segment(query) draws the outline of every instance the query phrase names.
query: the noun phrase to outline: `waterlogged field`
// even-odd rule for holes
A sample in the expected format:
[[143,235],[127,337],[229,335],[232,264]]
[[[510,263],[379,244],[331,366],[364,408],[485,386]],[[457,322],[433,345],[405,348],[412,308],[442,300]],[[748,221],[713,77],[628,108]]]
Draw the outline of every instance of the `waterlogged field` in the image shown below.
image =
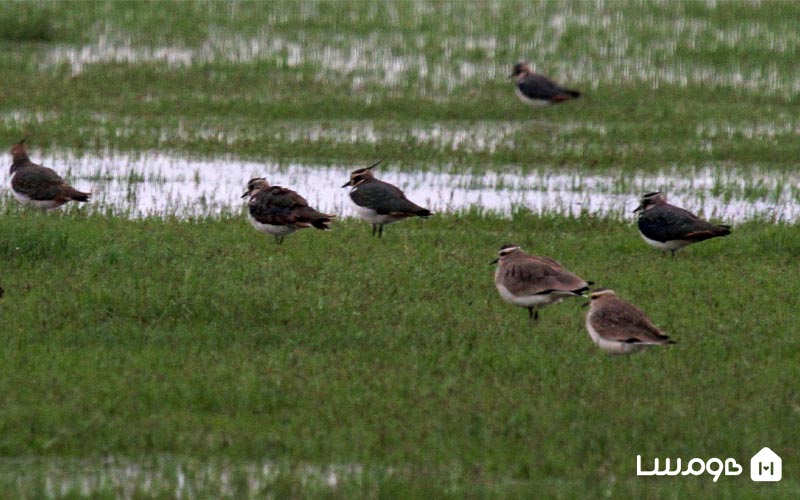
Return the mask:
[[[247,159],[355,164],[382,157],[407,170],[439,168],[491,170],[512,163],[523,169],[566,167],[597,171],[612,167],[649,171],[721,161],[791,171],[799,140],[797,33],[793,22],[800,7],[792,2],[606,2],[521,2],[406,2],[355,2],[192,2],[148,4],[148,8],[127,3],[35,3],[3,7],[4,24],[24,28],[5,32],[0,133],[8,144],[27,132],[36,147],[66,150],[159,150],[240,155]],[[507,77],[514,61],[530,58],[538,70],[585,92],[580,100],[555,108],[534,111],[518,102]]]
[[[707,165],[693,168],[687,166],[651,173],[646,171],[630,173],[621,168],[606,169],[603,173],[588,173],[576,168],[524,170],[514,165],[502,165],[496,170],[477,173],[454,171],[443,166],[437,171],[403,171],[388,163],[380,167],[380,178],[402,188],[410,198],[438,213],[480,212],[489,215],[510,216],[515,210],[526,209],[538,213],[576,216],[586,214],[628,220],[642,193],[657,189],[669,194],[671,202],[705,216],[731,224],[753,220],[769,222],[795,222],[800,214],[800,175],[795,172],[777,172],[756,166]],[[247,179],[264,176],[274,184],[289,186],[301,193],[316,209],[342,217],[357,216],[347,190],[341,187],[349,178],[352,165],[313,165],[293,162],[245,161],[232,156],[194,158],[179,154],[167,155],[155,152],[123,153],[77,155],[62,153],[42,156],[41,163],[61,165],[64,173],[78,188],[93,193],[93,202],[79,209],[84,213],[99,213],[130,217],[169,217],[182,218],[227,215],[239,212],[245,204],[241,197]],[[18,203],[9,195],[0,199],[0,209],[15,209]]]
[[[0,497],[264,497],[591,497],[798,497],[798,297],[800,127],[799,4],[792,2],[292,2],[17,2],[0,4],[0,143],[9,146],[27,135],[31,156],[94,194],[92,203],[45,214],[20,209],[5,189],[0,195],[0,337]],[[679,342],[676,346],[620,360],[600,354],[587,338],[578,301],[547,308],[536,326],[496,295],[488,262],[509,241],[561,261],[571,269],[635,302]],[[278,246],[246,225],[239,198],[249,177],[262,176],[300,191],[311,203],[340,216],[331,233],[304,231]],[[644,245],[629,221],[639,195],[661,189],[676,203],[735,227],[733,235],[689,248],[672,261]],[[354,215],[343,185],[350,171],[382,159],[378,174],[438,213],[432,220],[399,222],[378,241]],[[583,92],[582,98],[553,108],[532,109],[517,101],[508,77],[514,63],[527,58],[539,71]],[[636,478],[636,454],[649,466],[657,458],[735,458],[745,469],[740,477]],[[784,479],[778,484],[750,482],[748,458],[765,445],[784,457]]]

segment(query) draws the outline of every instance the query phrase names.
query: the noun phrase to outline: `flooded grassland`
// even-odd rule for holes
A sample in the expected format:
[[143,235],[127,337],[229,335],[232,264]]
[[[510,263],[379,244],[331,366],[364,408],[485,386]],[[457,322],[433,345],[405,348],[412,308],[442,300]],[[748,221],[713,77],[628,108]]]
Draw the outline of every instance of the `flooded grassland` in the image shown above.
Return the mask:
[[[722,164],[674,168],[653,172],[626,172],[621,169],[607,169],[601,172],[583,172],[577,169],[550,167],[523,170],[513,165],[503,165],[491,172],[461,172],[442,165],[411,171],[398,170],[389,160],[375,170],[378,177],[403,189],[409,198],[437,212],[458,213],[475,210],[490,215],[510,216],[515,210],[524,209],[544,215],[578,216],[584,214],[626,220],[644,192],[660,190],[674,203],[705,216],[733,223],[751,220],[794,223],[800,215],[800,176],[793,172],[766,170],[758,166],[738,167]],[[92,192],[92,201],[83,209],[91,213],[107,213],[130,217],[204,217],[238,212],[244,204],[240,198],[250,177],[265,177],[270,183],[297,190],[317,209],[346,217],[356,216],[346,190],[340,186],[348,180],[350,171],[367,165],[283,163],[247,161],[233,156],[190,159],[183,155],[170,156],[158,152],[124,153],[107,151],[101,154],[82,154],[58,153],[41,157],[42,164],[57,167],[77,188]],[[14,205],[15,201],[7,196],[2,203]]]
[[[776,497],[797,498],[797,391],[797,303],[800,128],[800,3],[750,1],[543,1],[432,2],[415,0],[392,2],[7,2],[0,5],[0,150],[26,137],[31,157],[93,194],[92,201],[43,215],[19,208],[6,187],[0,189],[0,253],[3,257],[0,368],[0,497],[131,497],[456,497],[647,497],[760,495],[768,488]],[[644,309],[679,344],[624,361],[606,357],[588,340],[578,300],[552,307],[534,327],[495,294],[489,260],[509,241],[556,258],[575,272],[621,294]],[[629,224],[641,193],[662,190],[672,202],[720,223],[735,224],[733,235],[692,246],[674,259],[659,258]],[[332,232],[302,231],[279,246],[245,224],[241,196],[251,176],[294,189],[318,209],[340,216]],[[645,482],[634,475],[635,456],[735,456],[742,464],[763,445],[784,456],[785,479],[779,484],[754,484],[746,478],[676,478]],[[397,224],[379,241],[355,215],[343,185],[352,170],[379,161],[376,174],[440,216]],[[584,93],[579,99],[549,108],[530,108],[517,100],[508,76],[514,63],[527,58],[542,73]]]

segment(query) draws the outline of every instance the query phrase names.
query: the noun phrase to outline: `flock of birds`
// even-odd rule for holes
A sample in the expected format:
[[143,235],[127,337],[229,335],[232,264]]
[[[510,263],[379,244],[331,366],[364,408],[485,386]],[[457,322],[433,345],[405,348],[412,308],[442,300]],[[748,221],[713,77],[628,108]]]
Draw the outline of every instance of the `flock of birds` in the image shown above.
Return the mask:
[[[588,293],[590,309],[586,317],[586,325],[590,338],[603,350],[612,354],[622,354],[640,351],[651,346],[675,343],[649,319],[643,311],[620,298],[610,289],[589,290],[592,283],[577,276],[549,257],[530,255],[516,245],[503,245],[492,264],[496,264],[495,285],[501,297],[511,304],[526,308],[531,321],[538,321],[539,309],[571,297],[583,297]],[[248,220],[258,231],[274,236],[279,245],[286,236],[304,228],[329,229],[334,215],[322,213],[310,206],[303,197],[291,189],[270,185],[264,177],[248,180],[246,192],[241,196],[248,199]],[[690,244],[730,234],[730,226],[712,224],[683,209],[668,203],[661,192],[643,194],[637,209],[639,234],[651,246],[672,254]],[[351,187],[349,194],[360,217],[372,225],[372,234],[382,238],[384,225],[414,216],[427,218],[431,212],[409,200],[400,188],[376,178],[372,170],[380,161],[370,166],[354,170],[342,188]],[[12,158],[10,186],[14,197],[21,203],[44,209],[53,209],[71,201],[87,202],[92,194],[74,189],[52,169],[30,162],[23,140],[11,147]],[[512,76],[516,81],[516,92],[520,99],[531,105],[548,105],[560,103],[580,96],[580,92],[563,87],[544,76],[535,74],[527,62],[514,65]]]

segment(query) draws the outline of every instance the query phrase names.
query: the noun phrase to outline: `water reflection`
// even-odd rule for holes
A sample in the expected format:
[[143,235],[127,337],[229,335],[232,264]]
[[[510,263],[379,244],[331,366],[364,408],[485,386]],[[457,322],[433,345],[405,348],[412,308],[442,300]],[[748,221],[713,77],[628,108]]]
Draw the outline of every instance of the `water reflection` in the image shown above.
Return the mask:
[[[542,168],[524,175],[514,166],[501,167],[499,171],[476,174],[451,172],[444,165],[424,171],[402,172],[393,168],[390,158],[376,172],[378,177],[402,188],[411,199],[437,212],[458,212],[477,208],[486,212],[508,215],[518,208],[526,208],[538,214],[557,214],[577,216],[586,213],[628,220],[640,194],[655,190],[665,191],[673,203],[723,222],[734,223],[752,219],[793,222],[800,216],[800,174],[762,170],[758,167],[736,168],[725,165],[674,168],[656,173],[611,171],[587,174],[579,169],[570,170]],[[155,216],[193,217],[238,212],[244,204],[240,197],[248,178],[265,176],[271,183],[295,189],[320,210],[344,217],[356,216],[346,190],[339,187],[349,178],[349,171],[365,165],[323,165],[246,161],[231,157],[197,159],[156,153],[135,154],[109,152],[101,155],[52,154],[41,158],[43,164],[56,168],[79,189],[92,191],[93,199],[86,209],[130,217]]]
[[193,458],[160,455],[140,458],[112,457],[92,459],[48,458],[14,459],[0,459],[0,489],[16,498],[29,498],[32,492],[37,491],[37,498],[91,497],[140,498],[262,498],[279,481],[301,483],[310,490],[334,489],[346,482],[376,481],[380,476],[391,473],[391,469],[369,470],[358,464],[292,464],[273,461],[235,461],[222,458],[202,460]]
[[[706,63],[702,59],[688,60],[682,54],[740,50],[743,44],[766,54],[784,54],[794,50],[800,40],[797,30],[775,31],[755,21],[731,27],[712,26],[708,20],[681,16],[670,20],[649,15],[630,23],[619,13],[590,13],[574,11],[582,4],[565,4],[542,28],[521,36],[513,35],[498,37],[475,26],[457,27],[451,19],[441,33],[430,34],[396,28],[368,34],[320,34],[312,30],[285,32],[268,24],[259,33],[249,36],[216,28],[208,38],[195,45],[169,45],[153,46],[134,43],[130,34],[106,26],[89,45],[57,45],[47,51],[38,64],[43,70],[68,66],[73,75],[81,74],[92,64],[162,64],[174,69],[211,64],[246,64],[264,62],[283,68],[313,67],[350,82],[353,91],[364,93],[374,86],[402,91],[411,87],[418,95],[439,96],[473,86],[478,82],[502,79],[509,69],[508,54],[536,54],[537,61],[546,61],[546,70],[564,81],[589,82],[593,85],[647,82],[651,87],[703,85],[728,87],[756,93],[792,97],[800,88],[800,83],[792,72],[778,65],[755,67],[744,58],[724,65]],[[561,38],[578,31],[594,49],[598,62],[587,61],[585,54],[564,53]],[[653,31],[665,34],[651,43],[639,43],[643,35],[650,39]],[[536,18],[545,14],[540,12],[530,15]]]

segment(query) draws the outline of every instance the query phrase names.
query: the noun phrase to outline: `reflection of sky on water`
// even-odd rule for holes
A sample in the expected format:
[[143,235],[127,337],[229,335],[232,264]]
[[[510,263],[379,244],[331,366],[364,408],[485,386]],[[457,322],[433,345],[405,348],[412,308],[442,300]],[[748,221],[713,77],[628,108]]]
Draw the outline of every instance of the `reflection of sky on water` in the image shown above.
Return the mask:
[[[477,81],[503,79],[513,62],[497,58],[499,53],[536,54],[550,73],[566,81],[593,82],[593,86],[605,83],[647,82],[654,88],[666,85],[698,85],[725,86],[760,94],[781,94],[789,97],[800,89],[800,84],[792,74],[778,66],[756,69],[746,61],[720,65],[686,62],[676,55],[683,50],[708,51],[738,47],[745,42],[756,48],[782,54],[797,46],[797,32],[793,30],[777,33],[755,22],[731,28],[712,26],[711,21],[685,18],[640,20],[636,26],[627,25],[624,20],[608,14],[590,16],[585,13],[569,12],[571,6],[565,5],[562,13],[551,17],[547,25],[523,36],[512,34],[502,37],[472,29],[470,33],[458,28],[459,36],[440,34],[433,36],[401,29],[365,34],[320,34],[312,30],[283,33],[267,25],[262,32],[249,36],[216,29],[198,45],[139,45],[132,41],[131,35],[108,26],[100,30],[93,43],[81,45],[57,45],[46,52],[39,66],[45,68],[59,68],[66,64],[76,76],[92,64],[164,64],[171,68],[218,63],[245,64],[261,61],[288,68],[312,67],[347,78],[354,91],[364,92],[375,84],[397,89],[413,85],[420,94],[443,98],[449,92],[467,87]],[[576,54],[564,53],[560,39],[566,32],[585,32],[597,51],[601,64],[584,58],[576,65]],[[636,39],[649,29],[670,34],[661,42],[641,43]],[[477,52],[485,56],[476,61],[472,55]],[[443,54],[438,58],[424,54]]]
[[[795,222],[800,214],[800,174],[767,172],[756,167],[748,169],[714,166],[665,171],[656,174],[613,171],[606,173],[583,173],[578,170],[538,171],[522,175],[512,167],[484,174],[448,173],[445,168],[422,172],[398,172],[388,162],[376,168],[376,177],[401,187],[410,199],[437,212],[456,212],[473,208],[508,215],[516,208],[525,207],[534,212],[573,215],[587,213],[623,219],[632,217],[630,213],[642,193],[657,190],[666,192],[671,202],[720,221],[737,222],[753,219]],[[272,183],[296,190],[318,209],[347,217],[356,215],[345,189],[339,187],[348,180],[350,171],[367,165],[348,165],[328,166],[286,163],[243,161],[232,157],[195,159],[154,153],[133,154],[110,152],[101,156],[60,153],[42,157],[42,164],[53,167],[80,189],[93,191],[91,209],[136,217],[147,215],[189,217],[239,211],[245,202],[241,199],[247,180],[253,177],[265,177]]]
[[15,491],[15,498],[28,498],[34,490],[45,498],[82,497],[105,497],[111,493],[116,498],[250,498],[257,499],[269,497],[268,493],[279,481],[289,479],[302,481],[309,488],[334,488],[341,483],[357,481],[361,483],[376,473],[386,474],[390,468],[372,470],[355,463],[333,464],[291,464],[268,460],[254,461],[238,461],[221,458],[201,459],[163,455],[136,457],[110,457],[81,459],[68,457],[48,458],[16,458],[0,460],[0,480],[6,480],[7,492]]

